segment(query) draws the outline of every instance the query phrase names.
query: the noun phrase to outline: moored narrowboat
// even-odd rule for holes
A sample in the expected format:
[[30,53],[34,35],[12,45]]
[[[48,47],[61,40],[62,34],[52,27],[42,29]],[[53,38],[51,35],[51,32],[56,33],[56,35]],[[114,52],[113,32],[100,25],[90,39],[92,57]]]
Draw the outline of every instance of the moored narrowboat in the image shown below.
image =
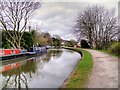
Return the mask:
[[46,47],[31,47],[33,48],[29,48],[27,51],[27,55],[29,55],[40,54],[46,52],[47,52],[47,51]]
[[26,50],[14,49],[0,49],[0,60],[4,60],[20,57],[18,56],[22,56],[26,54],[28,54],[24,51]]
[[16,49],[0,49],[0,60],[3,60],[1,61],[15,58],[17,58],[21,56],[27,56],[40,54],[46,52],[47,52],[47,51],[46,47],[33,47],[26,50]]

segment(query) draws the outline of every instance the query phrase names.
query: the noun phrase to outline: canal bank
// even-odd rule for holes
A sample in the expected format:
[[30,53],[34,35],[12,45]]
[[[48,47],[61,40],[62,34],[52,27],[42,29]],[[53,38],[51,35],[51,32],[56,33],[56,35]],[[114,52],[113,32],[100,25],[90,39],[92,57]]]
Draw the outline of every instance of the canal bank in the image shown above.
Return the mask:
[[82,56],[82,57],[80,61],[77,65],[73,72],[72,72],[68,78],[65,82],[60,88],[86,88],[87,87],[87,83],[89,78],[89,76],[91,73],[93,66],[93,60],[92,56],[88,51],[77,48],[65,47],[63,48],[68,49],[69,49],[77,52],[83,55]]

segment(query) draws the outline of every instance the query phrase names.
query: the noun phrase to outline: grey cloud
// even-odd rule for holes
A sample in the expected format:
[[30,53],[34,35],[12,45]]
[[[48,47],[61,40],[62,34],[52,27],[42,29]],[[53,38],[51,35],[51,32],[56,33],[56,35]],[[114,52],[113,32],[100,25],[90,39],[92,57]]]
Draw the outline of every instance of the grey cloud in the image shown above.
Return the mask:
[[[41,8],[35,12],[35,16],[32,18],[34,22],[36,19],[37,23],[39,20],[41,24],[42,21],[44,24],[44,26],[43,31],[48,32],[52,35],[57,34],[55,35],[60,35],[60,37],[62,37],[64,39],[69,39],[73,38],[75,39],[74,35],[72,34],[73,32],[71,29],[75,23],[75,21],[77,17],[78,14],[82,12],[85,8],[86,6],[91,5],[90,3],[82,2],[59,2],[61,3],[55,2],[45,2],[43,3]],[[116,4],[112,4],[111,2],[111,7],[112,7]],[[105,3],[102,5],[106,5],[109,3],[105,4]],[[107,6],[110,7],[110,5]]]
[[77,16],[78,10],[74,7],[79,7],[77,6],[81,7],[79,2],[79,5],[78,3],[74,3],[74,6],[73,3],[44,3],[42,9],[41,7],[38,11],[37,9],[37,13],[35,17],[36,18],[44,22],[45,26],[43,29],[43,31],[46,31],[52,34],[52,35],[56,34],[59,35],[65,39],[68,39],[68,37],[64,38],[64,36],[70,33],[72,33],[71,28],[72,26],[75,22],[75,20]]

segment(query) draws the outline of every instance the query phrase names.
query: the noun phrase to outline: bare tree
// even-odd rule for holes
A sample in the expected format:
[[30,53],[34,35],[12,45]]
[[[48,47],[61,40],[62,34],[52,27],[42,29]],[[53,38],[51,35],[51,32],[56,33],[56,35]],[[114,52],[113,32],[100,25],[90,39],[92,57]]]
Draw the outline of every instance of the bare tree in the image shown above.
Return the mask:
[[103,6],[96,5],[91,7],[86,8],[86,10],[81,14],[79,16],[77,20],[75,25],[74,30],[77,35],[79,34],[80,37],[86,37],[89,41],[91,48],[101,48],[105,46],[105,48],[110,41],[111,43],[112,38],[113,38],[119,33],[118,30],[117,17],[115,15],[114,9],[108,10],[103,7]]
[[12,48],[21,48],[20,45],[21,45],[21,41],[23,34],[25,31],[27,27],[27,23],[29,18],[30,18],[31,14],[32,13],[41,6],[41,3],[39,2],[21,1],[23,2],[18,1],[11,0],[7,1],[0,1],[0,21],[1,29],[6,31],[9,37],[6,36],[6,40],[14,47]]

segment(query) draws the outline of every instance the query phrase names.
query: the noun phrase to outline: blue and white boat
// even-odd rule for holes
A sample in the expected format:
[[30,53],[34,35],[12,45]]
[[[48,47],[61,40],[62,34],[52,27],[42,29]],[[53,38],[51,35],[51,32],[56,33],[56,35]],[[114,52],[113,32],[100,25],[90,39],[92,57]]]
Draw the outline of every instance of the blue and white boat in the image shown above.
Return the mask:
[[47,51],[46,47],[31,47],[33,48],[29,48],[27,52],[27,55],[33,55],[42,53],[47,52]]

